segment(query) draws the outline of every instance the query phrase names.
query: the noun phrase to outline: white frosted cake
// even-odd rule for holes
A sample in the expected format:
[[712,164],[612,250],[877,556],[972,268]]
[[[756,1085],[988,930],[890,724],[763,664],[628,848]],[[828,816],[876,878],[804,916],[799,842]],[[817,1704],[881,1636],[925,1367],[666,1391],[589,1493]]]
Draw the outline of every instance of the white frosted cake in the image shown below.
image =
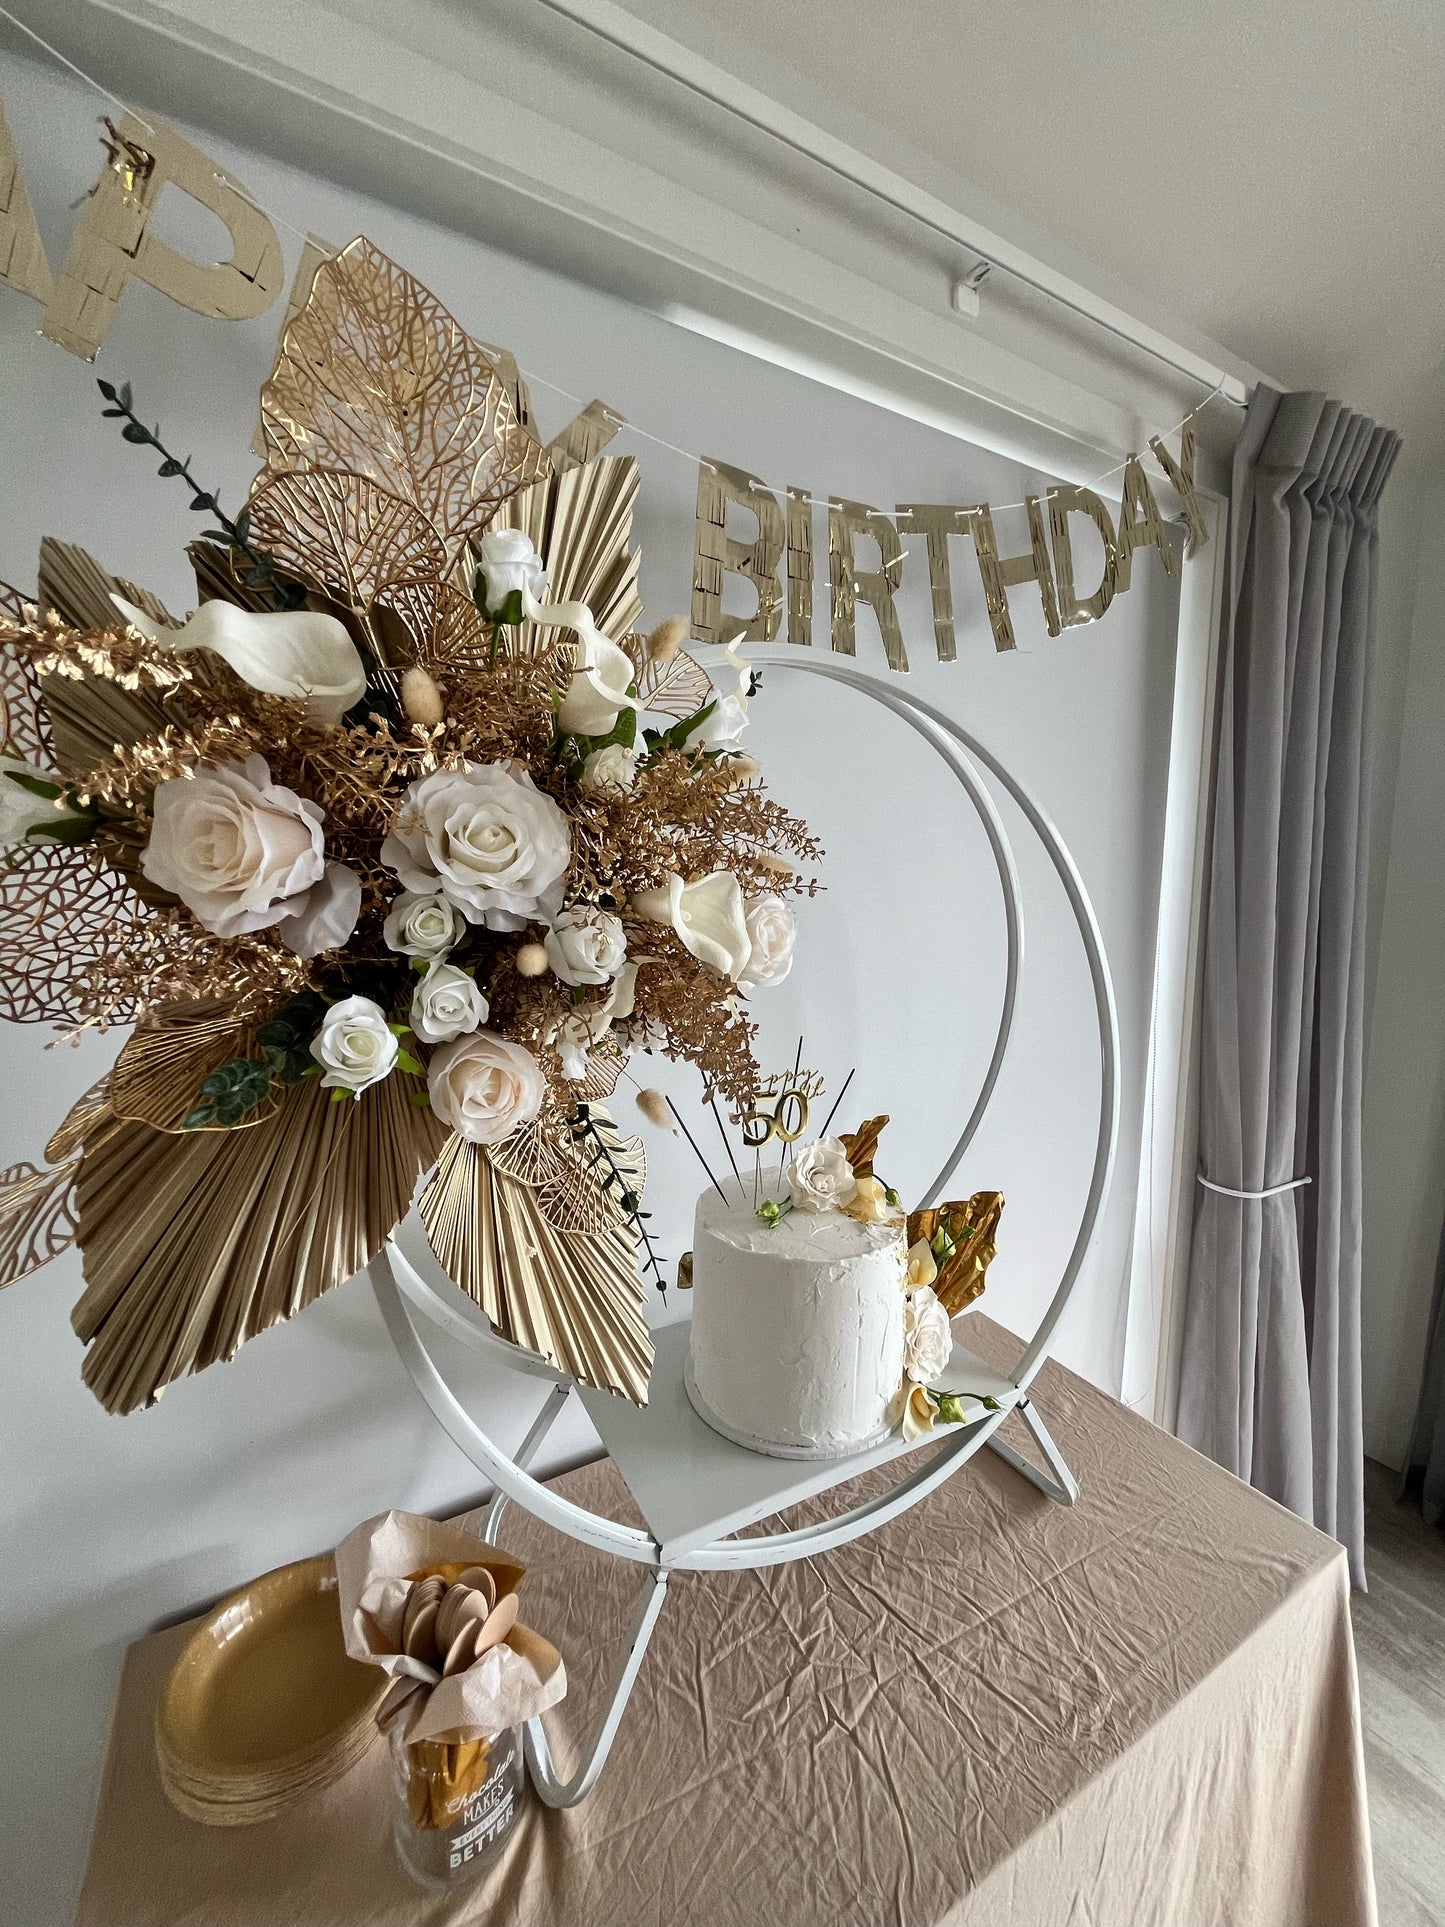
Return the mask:
[[[782,1456],[833,1457],[860,1449],[888,1435],[888,1410],[903,1373],[906,1260],[903,1216],[898,1212],[882,1222],[860,1222],[838,1210],[791,1210],[772,1226],[758,1218],[750,1183],[704,1193],[696,1207],[688,1392],[698,1413],[720,1433],[755,1450]],[[763,1179],[760,1197],[787,1197],[788,1186],[775,1171]]]

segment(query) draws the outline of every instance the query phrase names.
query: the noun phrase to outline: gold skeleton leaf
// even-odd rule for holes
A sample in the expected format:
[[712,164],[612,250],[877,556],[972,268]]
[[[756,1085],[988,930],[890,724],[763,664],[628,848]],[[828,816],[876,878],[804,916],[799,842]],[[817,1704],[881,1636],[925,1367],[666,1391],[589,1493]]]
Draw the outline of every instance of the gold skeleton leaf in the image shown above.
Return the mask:
[[382,491],[420,512],[444,546],[449,566],[513,493],[551,472],[546,451],[517,419],[514,403],[489,359],[429,291],[362,237],[318,269],[306,306],[286,330],[272,375],[261,392],[268,475],[301,469],[333,469],[368,478]]

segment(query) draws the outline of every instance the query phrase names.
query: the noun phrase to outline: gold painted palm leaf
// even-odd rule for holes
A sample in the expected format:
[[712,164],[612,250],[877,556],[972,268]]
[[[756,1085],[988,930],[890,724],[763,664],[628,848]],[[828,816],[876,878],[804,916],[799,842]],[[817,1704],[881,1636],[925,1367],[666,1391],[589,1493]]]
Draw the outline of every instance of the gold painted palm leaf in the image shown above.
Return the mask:
[[407,1080],[393,1076],[355,1100],[336,1103],[314,1080],[291,1088],[275,1115],[248,1129],[171,1135],[138,1122],[118,1122],[85,1146],[77,1186],[78,1235],[88,1287],[71,1316],[76,1332],[89,1345],[83,1377],[107,1409],[125,1413],[151,1402],[176,1378],[232,1356],[247,1339],[288,1318],[366,1265],[407,1210],[419,1176],[435,1159],[446,1132],[428,1110],[411,1107]]
[[[491,526],[524,530],[548,568],[548,600],[581,600],[589,605],[600,633],[617,641],[639,621],[643,607],[637,588],[641,552],[631,547],[632,517],[640,476],[633,458],[604,456],[538,483],[508,500]],[[531,653],[554,645],[559,632],[525,622],[509,633],[509,646]]]

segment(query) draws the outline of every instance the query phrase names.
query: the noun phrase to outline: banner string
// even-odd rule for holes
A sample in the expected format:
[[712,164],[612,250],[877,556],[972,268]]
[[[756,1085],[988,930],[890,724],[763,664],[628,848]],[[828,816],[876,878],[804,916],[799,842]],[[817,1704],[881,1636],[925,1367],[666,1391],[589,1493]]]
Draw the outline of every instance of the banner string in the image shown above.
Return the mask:
[[[74,63],[0,3],[0,18],[10,23],[46,54],[114,107],[130,115],[148,133],[155,129],[140,113]],[[305,243],[313,237],[260,201],[222,170],[213,168],[211,177],[252,209]],[[689,450],[624,419],[617,433],[630,433],[716,475],[718,466],[709,458]],[[831,508],[833,499],[806,494],[790,485],[775,486],[754,479],[753,488],[812,507]],[[518,372],[526,382],[548,390],[580,408],[587,406],[584,398],[518,364]],[[1164,434],[1170,437],[1180,432],[1223,393],[1223,379]],[[1095,489],[1124,471],[1129,457],[1111,467],[1084,486]],[[1026,509],[1026,500],[1001,504],[987,503],[991,515]],[[1039,493],[1045,501],[1054,491],[1046,487]]]

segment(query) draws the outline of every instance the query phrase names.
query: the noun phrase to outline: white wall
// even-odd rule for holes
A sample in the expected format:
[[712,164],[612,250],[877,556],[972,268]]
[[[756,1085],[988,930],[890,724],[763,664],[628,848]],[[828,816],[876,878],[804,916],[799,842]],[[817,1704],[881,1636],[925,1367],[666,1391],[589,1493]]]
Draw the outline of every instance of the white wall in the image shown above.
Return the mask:
[[[1363,1385],[1366,1452],[1395,1468],[1403,1463],[1418,1395],[1445,1197],[1445,810],[1445,561],[1437,534],[1445,515],[1445,471],[1422,478],[1406,473],[1395,524],[1414,507],[1421,535],[1418,577],[1412,583],[1413,621],[1399,611],[1376,670],[1381,753],[1399,745],[1378,791],[1383,820],[1375,843],[1385,849],[1373,1007],[1369,1029],[1364,1121],[1365,1199],[1365,1270],[1363,1290]],[[1407,548],[1403,540],[1384,565],[1403,577]]]
[[[171,1389],[155,1411],[115,1421],[83,1389],[67,1313],[80,1288],[74,1255],[0,1298],[0,1450],[7,1465],[0,1682],[6,1710],[0,1812],[0,1914],[25,1922],[66,1916],[79,1875],[115,1668],[128,1639],[270,1565],[332,1543],[359,1518],[390,1504],[440,1511],[472,1500],[478,1475],[435,1429],[394,1358],[364,1282],[355,1281],[222,1367]],[[800,964],[768,1006],[764,1050],[789,1063],[801,1028],[807,1055],[837,1082],[855,1064],[857,1108],[893,1111],[885,1167],[906,1193],[920,1190],[955,1132],[986,1058],[1003,966],[995,884],[958,794],[885,713],[802,675],[769,671],[754,734],[777,792],[805,812],[828,845],[827,893],[803,911]],[[1037,615],[1022,614],[1018,654],[995,655],[966,550],[957,556],[959,662],[935,663],[922,546],[906,567],[902,614],[918,691],[968,722],[1044,800],[1076,854],[1098,907],[1116,976],[1125,1041],[1125,1123],[1117,1184],[1097,1256],[1063,1334],[1063,1355],[1105,1387],[1119,1386],[1178,593],[1146,559],[1134,590],[1098,626],[1050,642]],[[291,222],[341,241],[362,230],[414,270],[478,336],[511,344],[527,367],[586,397],[598,393],[657,434],[798,484],[874,500],[1017,500],[1029,478],[1011,463],[680,331],[610,299],[202,136],[202,144]],[[246,450],[279,313],[245,325],[207,323],[138,285],[129,290],[95,371],[36,337],[34,304],[1,288],[0,574],[28,589],[43,532],[74,540],[184,609],[191,593],[180,545],[195,526],[179,493],[100,419],[93,374],[133,381],[138,407],[234,506],[254,466]],[[959,1183],[1003,1188],[1009,1200],[988,1309],[1015,1328],[1031,1330],[1070,1244],[1090,1161],[1097,1053],[1080,953],[1038,851],[1020,841],[1030,936],[1016,1058]],[[93,99],[25,62],[0,65],[0,90],[55,263],[97,164]],[[48,1032],[0,1030],[0,1164],[38,1155],[50,1128],[109,1058],[115,1041],[53,1048]],[[643,591],[653,618],[687,607],[695,470],[662,449],[630,441],[643,455]],[[684,1149],[653,1137],[653,1209],[669,1256],[682,1250],[699,1177]],[[473,1371],[473,1390],[502,1439],[521,1436],[528,1396]],[[549,1465],[593,1447],[580,1413],[560,1427]],[[572,408],[536,386],[544,432],[554,432]],[[860,660],[881,672],[881,647],[861,616]],[[661,1070],[656,1079],[695,1103],[696,1078]],[[826,540],[816,633],[826,635]]]

